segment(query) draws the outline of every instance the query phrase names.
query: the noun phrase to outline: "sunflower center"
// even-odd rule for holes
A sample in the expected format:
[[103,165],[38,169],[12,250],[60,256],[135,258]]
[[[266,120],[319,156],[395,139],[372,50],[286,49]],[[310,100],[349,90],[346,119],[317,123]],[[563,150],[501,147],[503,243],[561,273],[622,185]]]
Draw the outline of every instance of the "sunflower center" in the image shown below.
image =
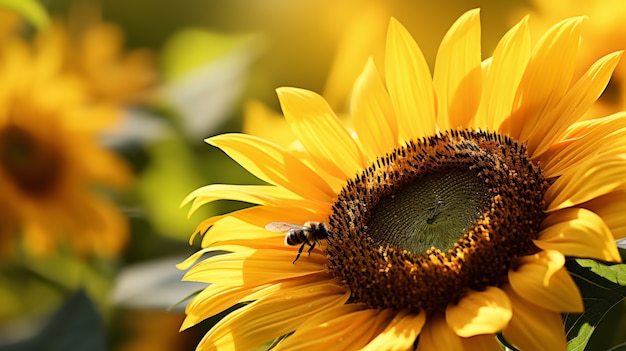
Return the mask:
[[21,128],[13,125],[10,125],[0,129],[0,166],[2,169],[23,193],[32,196],[39,196],[47,194],[55,188],[60,178],[61,172],[61,156],[52,148],[48,147],[37,140],[33,135]]
[[374,241],[380,244],[389,244],[401,247],[415,253],[424,252],[432,247],[436,247],[442,250],[448,250],[479,219],[489,203],[488,189],[474,171],[455,168],[451,168],[445,172],[435,172],[427,173],[412,182],[398,188],[394,193],[380,198],[377,204],[372,207],[371,214],[366,225],[368,233]]
[[330,271],[349,287],[355,301],[373,308],[386,308],[434,311],[443,311],[448,304],[456,302],[470,290],[480,290],[506,282],[507,273],[518,258],[536,250],[531,240],[536,239],[544,214],[543,196],[548,186],[540,168],[529,159],[524,146],[509,138],[496,133],[462,130],[449,132],[411,142],[380,159],[347,183],[338,196],[329,219],[329,243],[327,249]]

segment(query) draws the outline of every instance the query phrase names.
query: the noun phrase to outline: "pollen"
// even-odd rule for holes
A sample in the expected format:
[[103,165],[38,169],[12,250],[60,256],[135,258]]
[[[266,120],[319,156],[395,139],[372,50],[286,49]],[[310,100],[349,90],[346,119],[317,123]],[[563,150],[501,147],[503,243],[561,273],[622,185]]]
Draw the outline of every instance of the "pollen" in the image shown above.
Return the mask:
[[448,304],[456,302],[470,290],[483,290],[489,286],[497,286],[506,281],[507,272],[520,256],[527,255],[537,250],[532,241],[537,238],[545,207],[544,194],[549,185],[540,167],[529,159],[525,146],[504,135],[479,131],[455,130],[410,142],[374,162],[360,174],[347,182],[334,203],[329,221],[329,243],[327,249],[330,272],[349,288],[355,301],[371,308],[390,308],[432,312],[443,311]]

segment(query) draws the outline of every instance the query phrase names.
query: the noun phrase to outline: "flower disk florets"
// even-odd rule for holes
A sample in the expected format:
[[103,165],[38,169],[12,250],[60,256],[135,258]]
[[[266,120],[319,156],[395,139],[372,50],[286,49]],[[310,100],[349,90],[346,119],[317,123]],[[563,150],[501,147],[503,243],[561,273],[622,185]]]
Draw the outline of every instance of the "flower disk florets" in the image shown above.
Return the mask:
[[544,216],[544,195],[549,185],[540,168],[529,159],[525,147],[507,136],[479,131],[456,130],[410,142],[375,162],[343,188],[333,206],[329,222],[329,244],[327,250],[330,271],[349,287],[355,301],[371,308],[388,308],[430,312],[443,311],[448,304],[456,302],[470,290],[482,291],[489,286],[497,286],[506,281],[507,273],[519,258],[536,250],[532,240],[536,239]]

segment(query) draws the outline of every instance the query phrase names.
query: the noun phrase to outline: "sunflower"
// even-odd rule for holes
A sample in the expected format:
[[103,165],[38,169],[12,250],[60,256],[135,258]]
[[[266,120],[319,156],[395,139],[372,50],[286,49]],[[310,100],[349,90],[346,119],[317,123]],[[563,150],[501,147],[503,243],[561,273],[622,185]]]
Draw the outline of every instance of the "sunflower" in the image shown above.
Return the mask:
[[[622,53],[616,52],[599,59],[581,76],[574,75],[582,18],[571,18],[554,25],[532,46],[527,16],[502,37],[491,58],[481,61],[479,9],[461,15],[441,41],[432,77],[420,49],[405,28],[393,18],[389,23],[384,68],[381,72],[370,59],[353,87],[351,105],[354,133],[349,132],[321,96],[303,89],[281,88],[277,90],[284,116],[303,149],[295,151],[247,134],[224,134],[207,139],[267,185],[212,184],[193,191],[182,203],[192,203],[190,211],[214,200],[234,200],[257,205],[208,219],[199,225],[203,248],[178,267],[189,268],[205,253],[215,253],[192,267],[184,279],[212,283],[188,304],[182,330],[229,309],[225,316],[204,337],[197,349],[251,349],[275,339],[275,350],[313,349],[418,350],[501,350],[494,335],[498,333],[521,350],[563,350],[567,347],[560,312],[582,312],[583,306],[579,290],[564,267],[565,256],[621,261],[614,240],[626,236],[621,211],[626,200],[625,113],[587,120],[580,119],[601,94]],[[283,228],[288,233],[275,233],[264,228]]]
[[137,49],[127,52],[123,51],[123,32],[114,24],[101,21],[98,14],[99,9],[89,6],[86,8],[80,7],[74,10],[74,18],[68,23],[58,20],[54,21],[46,30],[40,33],[39,45],[50,50],[61,50],[64,62],[63,67],[67,72],[79,76],[85,83],[85,89],[94,99],[101,102],[105,101],[115,104],[128,104],[141,102],[147,98],[156,81],[155,62],[154,54],[149,49]]
[[60,50],[47,50],[31,45],[16,37],[9,37],[0,44],[0,152],[0,223],[0,245],[3,255],[15,255],[18,247],[33,255],[49,254],[60,248],[69,247],[79,254],[117,255],[125,244],[128,234],[126,220],[113,203],[104,196],[103,190],[125,186],[130,182],[130,173],[125,163],[111,152],[103,148],[98,141],[98,134],[118,117],[116,111],[95,103],[86,93],[79,80],[62,73],[62,56]]
[[[96,98],[109,101],[128,104],[141,102],[147,99],[157,80],[155,65],[155,55],[151,50],[142,48],[127,51],[123,51],[124,37],[122,30],[116,24],[100,21],[99,8],[88,8],[82,11],[80,6],[74,15],[75,28],[65,29],[61,22],[56,23],[56,29],[61,35],[65,35],[71,40],[68,49],[68,61],[88,84],[90,92]],[[84,19],[87,11],[96,13],[91,16],[87,16],[91,21]]]

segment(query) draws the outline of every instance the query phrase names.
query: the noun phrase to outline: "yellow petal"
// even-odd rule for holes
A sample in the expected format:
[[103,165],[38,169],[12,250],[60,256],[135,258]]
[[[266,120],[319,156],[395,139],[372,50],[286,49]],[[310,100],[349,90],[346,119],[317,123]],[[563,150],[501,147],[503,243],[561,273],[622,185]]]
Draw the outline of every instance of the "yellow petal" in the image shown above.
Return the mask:
[[510,115],[516,91],[530,57],[530,36],[528,22],[528,16],[526,16],[503,36],[494,51],[488,71],[484,80],[481,102],[474,125],[484,130],[498,130],[502,122]]
[[[350,178],[363,169],[364,165],[364,159],[355,141],[336,116],[325,100],[317,94],[303,89],[291,88],[278,88],[277,92],[284,115],[294,133],[307,150],[311,154],[317,165],[336,177],[342,179]],[[300,179],[301,175],[290,179]]]
[[285,206],[256,206],[243,209],[228,213],[224,215],[214,216],[205,220],[197,227],[196,232],[190,237],[189,244],[193,245],[196,235],[205,233],[213,225],[224,218],[231,217],[238,219],[255,226],[264,228],[269,223],[279,221],[300,224],[309,221],[316,221],[323,222],[327,221],[326,211],[314,212],[305,208],[295,207],[291,205]]
[[596,120],[594,124],[590,124],[588,120],[583,123],[587,126],[579,130],[575,130],[574,134],[561,142],[553,144],[550,151],[540,159],[544,172],[547,177],[556,177],[568,172],[576,172],[572,170],[578,167],[581,162],[587,159],[594,158],[601,154],[620,154],[626,152],[626,143],[623,142],[626,137],[626,114],[621,113]]
[[433,78],[433,83],[438,101],[437,116],[437,124],[441,130],[455,129],[461,127],[466,128],[475,115],[480,99],[482,74],[481,69],[481,31],[479,9],[475,9],[466,12],[453,24],[441,42],[437,55]]
[[565,261],[564,256],[560,253],[556,251],[543,251],[534,255],[522,257],[519,261],[520,265],[517,269],[509,271],[508,275],[510,284],[514,291],[519,295],[543,308],[558,312],[583,312],[582,297],[575,283],[567,271],[563,266]]
[[[255,226],[234,217],[224,217],[213,225],[203,238],[202,247],[206,248],[221,242],[246,241],[244,240],[254,241],[276,237],[280,238],[284,238],[285,233],[272,233],[262,227]],[[254,248],[258,248],[258,246],[253,246]]]
[[436,116],[433,85],[429,67],[419,47],[405,28],[396,20],[392,18],[389,25],[386,48],[385,61],[385,77],[389,93],[398,121],[399,136],[402,142],[425,136],[434,135],[436,131]]
[[204,289],[190,301],[185,310],[187,315],[180,330],[186,329],[206,319],[231,307],[240,302],[247,302],[257,300],[279,292],[284,295],[291,294],[293,289],[301,289],[302,287],[323,285],[333,281],[326,276],[322,275],[313,275],[281,282],[276,282],[259,286],[245,287],[236,287],[213,284]]
[[513,310],[513,315],[508,326],[503,332],[506,339],[511,342],[518,348],[522,350],[543,350],[566,351],[566,339],[562,321],[561,314],[557,312],[546,310],[522,298],[514,292],[510,286],[505,286],[504,289],[511,301]]
[[621,260],[619,253],[615,244],[615,240],[610,230],[600,216],[588,210],[581,208],[573,208],[559,211],[549,214],[542,224],[543,228],[539,234],[539,238],[534,241],[535,245],[544,250],[556,250],[567,256],[586,258],[592,258],[607,261],[620,262]]
[[552,27],[540,40],[535,49],[520,83],[513,105],[513,112],[510,119],[510,134],[515,138],[521,141],[526,141],[539,120],[558,103],[569,87],[575,66],[576,60],[571,58],[576,58],[579,46],[582,17],[564,20]]
[[601,127],[603,125],[616,123],[620,123],[620,128],[623,128],[623,122],[619,122],[626,117],[626,112],[618,112],[607,116],[590,119],[586,119],[580,120],[572,124],[568,129],[566,135],[565,139],[575,139],[584,136],[595,128]]
[[66,28],[62,26],[60,22],[54,22],[47,30],[40,32],[40,36],[36,42],[38,51],[38,55],[34,57],[35,61],[33,67],[29,67],[36,73],[36,77],[43,77],[47,78],[52,77],[62,71],[62,67],[66,59],[67,52],[63,49],[68,46],[69,36]]
[[[286,150],[263,139],[248,135],[235,133],[215,136],[206,140],[210,144],[220,148],[248,171],[260,179],[274,185],[280,186],[308,199],[327,202],[334,197],[334,193],[327,183],[315,172]],[[293,179],[299,179],[295,183]]]
[[420,335],[417,351],[447,350],[464,351],[501,351],[501,348],[494,336],[490,334],[486,335],[481,335],[465,338],[458,336],[453,330],[449,328],[443,316],[433,315],[426,323]]
[[495,287],[489,287],[483,291],[470,291],[468,295],[464,297],[455,305],[450,305],[446,308],[445,315],[446,321],[448,325],[458,336],[465,337],[469,337],[482,334],[489,334],[498,332],[504,329],[511,317],[511,309],[510,302],[505,293],[501,290]]
[[[83,223],[92,222],[93,227],[89,228],[83,226],[81,229],[75,232],[68,232],[67,234],[72,235],[70,241],[77,252],[85,252],[90,251],[96,254],[105,257],[112,257],[119,254],[127,242],[128,236],[128,230],[126,220],[122,215],[119,208],[112,203],[90,195],[85,194],[86,199],[78,199],[77,204],[73,205],[76,210],[71,213],[60,214],[60,216],[67,215],[76,223]],[[46,228],[45,235],[50,235],[50,228]],[[45,228],[47,222],[43,220],[42,224]],[[72,228],[68,224],[65,228]],[[75,208],[82,205],[81,209]],[[70,209],[69,206],[64,209]],[[29,243],[32,241],[24,241]]]
[[377,58],[382,57],[385,42],[385,31],[389,19],[390,3],[381,1],[362,3],[354,7],[345,26],[336,50],[332,64],[327,77],[325,86],[322,94],[333,108],[337,110],[343,110],[350,94],[351,84],[360,73],[363,63],[372,55]]
[[177,264],[176,268],[180,270],[186,270],[192,266],[203,254],[207,252],[208,251],[202,250],[198,250],[187,258],[182,262]]
[[383,331],[360,351],[376,351],[380,350],[399,351],[412,349],[413,345],[425,323],[426,318],[424,313],[415,314],[404,311],[399,311],[398,313]]
[[358,350],[365,345],[377,334],[381,331],[391,318],[393,311],[387,310],[363,309],[353,304],[349,304],[320,312],[297,328],[295,333],[279,344],[276,350],[322,350],[326,351],[351,349]]
[[317,250],[312,251],[310,256],[303,255],[296,263],[292,263],[295,258],[297,247],[292,251],[263,249],[234,252],[210,257],[198,263],[185,274],[182,280],[213,283],[218,282],[223,285],[234,286],[257,286],[276,280],[287,279],[325,272],[324,265],[327,261],[325,254]]
[[397,124],[395,114],[385,87],[371,58],[367,62],[363,72],[356,81],[352,92],[351,113],[353,117],[355,130],[359,138],[362,147],[369,161],[371,161],[387,153],[392,149],[398,146],[398,137]]
[[615,239],[621,239],[626,237],[626,217],[624,214],[624,210],[626,207],[626,191],[617,191],[594,199],[581,205],[581,206],[590,210],[600,216],[609,228]]
[[349,296],[342,288],[335,284],[325,284],[317,282],[278,290],[264,297],[229,314],[211,329],[198,345],[198,349],[209,346],[218,349],[232,348],[234,344],[239,349],[250,350],[260,346],[264,343],[270,341],[295,329],[299,324],[317,314],[331,308],[343,305]]
[[609,81],[614,70],[622,55],[622,52],[615,52],[604,57],[597,61],[589,69],[569,90],[556,107],[547,113],[544,118],[540,119],[529,137],[528,144],[529,150],[533,150],[533,158],[547,151],[558,139],[566,129],[568,127],[582,116],[601,95]]
[[[252,249],[258,249],[282,250],[289,251],[294,249],[298,250],[298,246],[288,246],[284,244],[284,237],[270,237],[272,238],[267,238],[252,240],[229,240],[209,245],[202,249],[208,252],[218,252],[219,255],[225,251],[230,252],[235,252],[246,251]],[[322,250],[325,246],[316,245],[314,250],[310,251],[313,252],[318,249]],[[297,257],[296,252],[292,256]],[[308,257],[308,252],[306,254]]]
[[189,328],[208,318],[233,306],[246,296],[252,292],[252,287],[234,287],[218,285],[213,284],[204,289],[189,302],[185,310],[186,316],[180,328],[181,331]]
[[544,197],[548,203],[547,211],[553,211],[577,205],[584,202],[620,189],[624,189],[626,182],[626,160],[622,154],[606,153],[592,158],[588,158],[580,161],[570,172],[566,172],[555,181],[546,192]]
[[183,201],[182,206],[194,200],[188,213],[192,213],[204,204],[219,200],[229,200],[238,201],[261,205],[279,205],[292,204],[296,206],[306,207],[306,204],[311,204],[313,203],[302,198],[281,187],[262,185],[243,185],[221,184],[211,184],[206,186],[198,188],[188,195]]

